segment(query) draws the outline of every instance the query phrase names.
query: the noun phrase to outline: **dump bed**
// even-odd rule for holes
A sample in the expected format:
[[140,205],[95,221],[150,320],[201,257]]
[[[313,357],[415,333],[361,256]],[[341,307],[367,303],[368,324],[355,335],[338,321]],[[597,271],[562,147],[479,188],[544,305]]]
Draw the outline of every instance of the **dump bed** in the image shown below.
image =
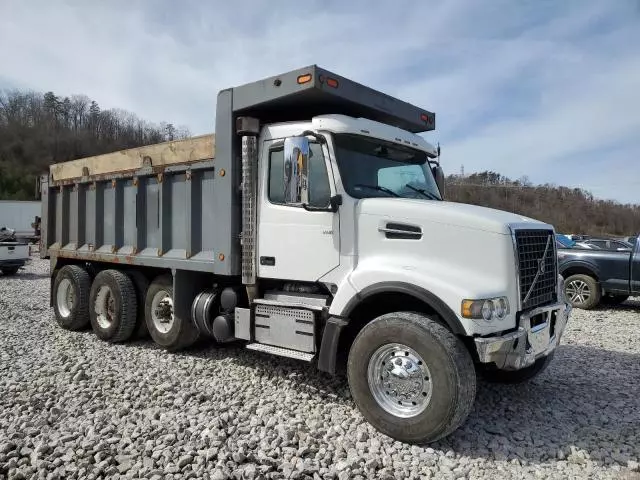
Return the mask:
[[214,168],[214,135],[198,137],[137,148],[51,165],[48,178],[43,178],[41,187],[43,216],[41,255],[47,258],[51,255],[90,261],[103,261],[169,268],[210,271],[215,256],[211,233],[215,225],[212,211]]
[[55,183],[63,183],[90,176],[94,179],[106,174],[115,173],[133,172],[147,166],[161,168],[166,166],[190,163],[215,157],[215,136],[210,134],[177,141],[171,141],[94,156],[55,164],[50,166],[50,179]]
[[41,184],[42,212],[41,255],[162,267],[208,271],[219,275],[234,276],[241,274],[241,204],[239,191],[241,168],[241,140],[236,131],[236,123],[240,116],[252,117],[262,125],[282,121],[310,120],[313,116],[331,113],[367,118],[414,132],[423,132],[435,129],[435,114],[311,64],[307,67],[220,91],[217,98],[215,121],[215,137],[211,135],[127,150],[53,165]]

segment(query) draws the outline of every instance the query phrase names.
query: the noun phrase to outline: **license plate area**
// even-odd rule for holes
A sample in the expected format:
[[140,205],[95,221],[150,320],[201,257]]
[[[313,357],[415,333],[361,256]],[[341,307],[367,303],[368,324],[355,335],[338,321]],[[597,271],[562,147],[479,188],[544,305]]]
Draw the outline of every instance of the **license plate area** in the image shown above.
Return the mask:
[[536,355],[545,351],[550,343],[551,333],[551,316],[547,311],[533,316],[530,320],[530,328],[528,338],[528,342],[531,347],[532,352]]

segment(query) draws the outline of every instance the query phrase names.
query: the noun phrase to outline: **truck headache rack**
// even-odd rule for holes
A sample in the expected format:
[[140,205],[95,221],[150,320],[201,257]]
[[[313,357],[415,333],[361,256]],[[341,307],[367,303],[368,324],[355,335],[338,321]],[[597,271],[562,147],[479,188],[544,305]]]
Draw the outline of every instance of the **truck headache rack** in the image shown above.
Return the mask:
[[232,109],[235,114],[258,117],[263,123],[310,119],[312,116],[326,114],[341,114],[357,117],[361,117],[395,126],[414,133],[430,131],[435,129],[435,114],[333,73],[314,65],[230,89],[233,93]]

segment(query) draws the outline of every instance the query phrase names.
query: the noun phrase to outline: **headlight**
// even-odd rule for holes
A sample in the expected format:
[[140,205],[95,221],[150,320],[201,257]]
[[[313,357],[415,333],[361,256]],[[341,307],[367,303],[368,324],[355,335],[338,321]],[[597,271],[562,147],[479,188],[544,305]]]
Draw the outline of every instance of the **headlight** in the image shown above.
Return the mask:
[[509,312],[509,304],[506,297],[499,297],[495,298],[476,300],[463,300],[462,303],[461,313],[464,318],[477,319],[484,319],[485,321],[498,320],[504,319]]

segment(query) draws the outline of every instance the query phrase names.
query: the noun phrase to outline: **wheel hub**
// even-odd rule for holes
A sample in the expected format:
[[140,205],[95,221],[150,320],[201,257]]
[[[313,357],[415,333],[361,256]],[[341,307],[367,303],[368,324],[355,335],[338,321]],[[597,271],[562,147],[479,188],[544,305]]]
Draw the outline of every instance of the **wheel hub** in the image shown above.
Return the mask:
[[389,363],[386,371],[383,371],[383,384],[388,385],[392,395],[407,399],[412,399],[420,393],[424,381],[420,374],[418,366],[410,358],[395,358]]
[[404,418],[416,416],[426,408],[430,401],[432,389],[430,373],[423,359],[411,348],[401,344],[389,344],[381,347],[373,354],[369,362],[368,373],[369,387],[374,398],[381,407],[393,415]]
[[160,322],[165,323],[171,321],[172,309],[171,301],[165,297],[164,299],[160,301],[156,310],[156,314]]
[[171,297],[167,291],[160,291],[153,297],[151,310],[153,323],[158,332],[165,333],[169,332],[172,327],[174,321],[173,306],[173,302]]
[[103,284],[99,289],[96,295],[95,306],[96,319],[100,328],[105,329],[109,329],[115,318],[115,299],[109,287]]
[[590,297],[590,290],[588,285],[584,281],[580,280],[574,280],[567,285],[566,292],[568,297],[571,302],[578,303],[583,303],[587,301]]
[[75,300],[75,291],[71,282],[69,279],[65,278],[59,284],[56,297],[57,297],[57,302],[59,313],[61,317],[65,318],[69,317],[74,306]]

